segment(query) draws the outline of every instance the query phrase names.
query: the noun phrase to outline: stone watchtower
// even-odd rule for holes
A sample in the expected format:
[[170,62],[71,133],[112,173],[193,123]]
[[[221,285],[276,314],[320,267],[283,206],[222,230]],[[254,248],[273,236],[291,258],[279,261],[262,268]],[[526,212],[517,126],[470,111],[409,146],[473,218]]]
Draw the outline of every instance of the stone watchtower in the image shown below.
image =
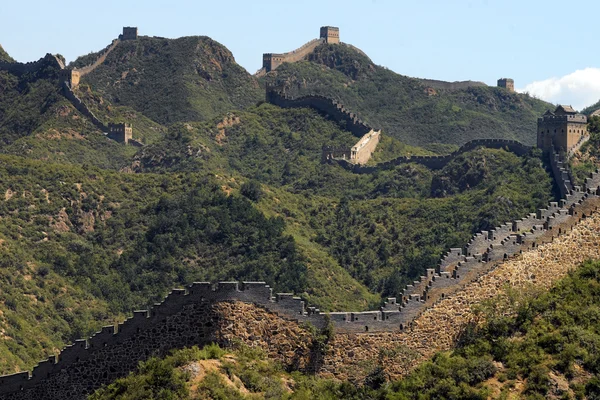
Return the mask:
[[79,71],[71,69],[64,69],[60,71],[60,75],[61,79],[67,82],[71,88],[73,88],[77,87],[80,81],[80,76],[81,78]]
[[138,37],[138,28],[136,27],[123,27],[123,32],[119,37],[120,40],[136,40]]
[[119,123],[115,124],[110,122],[108,126],[109,130],[108,135],[109,138],[118,142],[127,144],[132,138],[132,124],[128,123]]
[[497,86],[503,88],[507,89],[510,92],[515,92],[514,85],[514,80],[510,78],[502,78],[497,81]]
[[324,26],[320,28],[320,38],[325,39],[326,44],[327,43],[336,44],[340,44],[340,39],[339,28],[337,27],[328,26]]
[[553,113],[549,109],[542,117],[538,119],[537,140],[537,146],[545,151],[551,151],[553,147],[557,150],[562,149],[567,152],[580,142],[583,136],[588,136],[587,125],[587,116],[577,113],[571,106],[559,105]]

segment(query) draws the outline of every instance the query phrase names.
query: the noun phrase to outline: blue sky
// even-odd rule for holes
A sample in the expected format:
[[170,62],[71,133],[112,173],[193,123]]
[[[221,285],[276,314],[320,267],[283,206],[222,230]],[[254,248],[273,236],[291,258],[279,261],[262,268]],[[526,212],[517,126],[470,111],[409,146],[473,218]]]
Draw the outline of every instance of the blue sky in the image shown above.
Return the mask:
[[0,45],[19,62],[36,60],[48,52],[63,54],[70,62],[80,55],[100,50],[119,34],[123,26],[138,26],[140,34],[173,38],[190,35],[207,35],[223,44],[232,51],[238,63],[253,73],[260,67],[262,52],[288,52],[317,36],[321,25],[339,26],[341,40],[361,48],[378,64],[404,75],[449,81],[466,80],[482,81],[492,86],[499,77],[513,77],[518,88],[555,103],[566,103],[581,108],[600,99],[600,74],[598,52],[594,50],[597,31],[595,17],[600,14],[600,1],[569,2],[550,0],[517,1],[511,0],[432,0],[410,1],[397,0],[299,1],[216,1],[148,0],[144,1],[106,0],[100,2],[31,0],[27,2],[0,2]]

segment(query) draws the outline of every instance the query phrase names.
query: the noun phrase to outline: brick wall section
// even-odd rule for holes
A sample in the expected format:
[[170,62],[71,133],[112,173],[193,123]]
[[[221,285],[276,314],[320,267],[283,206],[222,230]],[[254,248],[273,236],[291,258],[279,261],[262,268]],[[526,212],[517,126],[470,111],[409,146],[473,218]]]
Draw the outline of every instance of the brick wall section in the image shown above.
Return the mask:
[[267,101],[280,107],[285,108],[292,108],[311,107],[324,114],[332,119],[345,125],[345,128],[356,136],[360,138],[356,144],[347,152],[341,149],[323,148],[322,159],[323,162],[330,162],[338,159],[351,165],[361,165],[367,163],[379,142],[381,133],[379,129],[372,128],[364,122],[355,114],[348,110],[340,103],[333,99],[318,95],[310,95],[292,99],[280,91],[268,87],[266,94]]
[[109,47],[108,46],[96,60],[95,62],[87,66],[81,68],[75,69],[80,75],[82,77],[90,73],[94,70],[105,61],[106,58],[117,45],[119,44],[120,40],[118,39],[114,39]]
[[476,139],[466,143],[454,152],[447,155],[439,156],[401,156],[389,161],[383,162],[373,166],[364,166],[351,163],[345,160],[331,159],[330,162],[336,163],[346,169],[356,173],[372,173],[379,170],[390,169],[398,165],[409,163],[415,163],[423,165],[431,169],[437,170],[442,168],[455,158],[464,153],[473,150],[478,147],[483,147],[497,149],[504,149],[521,156],[529,152],[532,147],[526,146],[515,140],[501,139]]
[[314,39],[306,43],[300,47],[290,52],[284,53],[267,53],[263,54],[263,69],[266,73],[276,69],[280,65],[285,62],[291,63],[300,61],[313,51],[316,47],[325,42],[325,39]]
[[[290,318],[276,314],[250,304],[267,304],[271,302],[271,289],[263,283],[248,282],[240,286],[235,282],[223,282],[214,287],[209,283],[195,283],[186,289],[175,290],[161,302],[148,311],[136,311],[134,316],[116,327],[109,325],[87,340],[81,340],[63,350],[60,355],[41,362],[34,368],[30,378],[28,372],[0,377],[0,399],[84,399],[86,394],[134,370],[139,362],[154,356],[164,356],[172,349],[207,344],[213,342],[228,346],[238,339],[250,345],[262,347],[272,357],[286,365],[303,370],[310,365],[311,335]],[[285,311],[293,317],[295,304],[299,315],[302,302],[294,298],[287,303]],[[237,303],[232,300],[239,300],[249,304]]]
[[483,301],[503,294],[503,288],[507,285],[516,289],[532,286],[547,289],[586,259],[591,258],[600,258],[600,214],[594,213],[571,230],[548,244],[541,245],[512,260],[502,263],[492,271],[453,295],[437,302],[413,322],[411,328],[403,332],[354,335],[342,334],[336,335],[325,361],[321,374],[325,376],[360,381],[364,378],[364,363],[382,354],[381,350],[388,350],[384,356],[380,356],[381,364],[389,375],[394,378],[401,377],[422,361],[439,351],[452,349],[463,326],[476,318],[471,307]]

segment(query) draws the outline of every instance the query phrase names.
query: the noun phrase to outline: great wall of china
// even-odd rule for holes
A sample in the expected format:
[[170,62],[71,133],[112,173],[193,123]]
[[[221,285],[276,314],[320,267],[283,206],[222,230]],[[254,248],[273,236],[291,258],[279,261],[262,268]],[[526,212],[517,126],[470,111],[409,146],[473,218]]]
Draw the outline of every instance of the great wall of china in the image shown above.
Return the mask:
[[[373,354],[364,352],[356,343],[376,343],[385,348],[391,343],[406,345],[426,357],[435,349],[449,348],[453,340],[447,337],[443,344],[424,344],[422,336],[411,336],[418,324],[440,306],[459,299],[470,288],[526,254],[552,244],[556,239],[570,235],[581,221],[595,212],[600,204],[600,171],[591,174],[582,187],[572,185],[569,172],[556,152],[550,158],[552,172],[563,198],[521,219],[508,222],[492,230],[475,234],[465,247],[449,249],[436,268],[429,268],[425,275],[404,289],[397,298],[391,298],[378,310],[362,312],[341,312],[321,313],[319,309],[306,306],[302,299],[288,293],[273,294],[271,288],[262,282],[246,282],[194,283],[185,289],[176,289],[161,303],[148,310],[138,311],[121,325],[105,327],[91,338],[78,341],[58,354],[42,362],[31,371],[0,377],[0,399],[25,399],[43,395],[48,399],[81,398],[96,388],[128,373],[135,368],[138,362],[154,355],[166,355],[170,349],[215,342],[227,347],[237,339],[266,348],[269,354],[285,364],[304,370],[314,370],[325,376],[353,379],[358,378],[347,370],[348,366],[369,359]],[[334,342],[324,357],[315,357],[305,323],[320,328],[324,327],[328,320],[334,324],[336,332]],[[410,369],[407,365],[391,367],[399,375]],[[247,321],[253,319],[254,325],[249,327]],[[429,331],[428,338],[433,340],[433,332]],[[461,315],[470,315],[466,308]]]
[[271,87],[267,87],[266,96],[267,101],[282,108],[301,108],[308,107],[313,108],[322,113],[339,123],[344,125],[344,128],[360,139],[350,148],[339,148],[335,149],[328,147],[324,147],[322,153],[322,162],[328,162],[331,160],[339,160],[345,163],[349,166],[358,166],[367,163],[379,142],[381,134],[381,130],[370,127],[355,114],[346,109],[343,105],[328,97],[316,95],[304,96],[296,99],[292,99],[286,96],[283,92]]
[[[420,360],[453,346],[462,326],[476,318],[470,307],[502,293],[505,284],[521,289],[530,284],[547,288],[587,258],[600,258],[600,218],[597,212],[600,202],[600,171],[593,172],[582,187],[574,185],[569,171],[558,153],[549,154],[550,167],[562,199],[523,218],[508,222],[492,230],[478,233],[462,248],[451,248],[442,258],[437,268],[432,268],[395,298],[391,298],[378,310],[362,312],[341,312],[321,313],[316,307],[307,307],[302,299],[288,293],[273,294],[272,289],[262,282],[197,282],[183,289],[175,289],[162,302],[147,310],[137,311],[121,325],[105,327],[89,339],[78,340],[59,354],[42,361],[33,370],[0,377],[0,399],[81,399],[97,388],[127,374],[151,356],[163,356],[172,349],[215,342],[227,347],[238,341],[265,349],[270,356],[293,368],[317,372],[324,376],[360,381],[361,365],[379,356],[382,350],[389,350],[383,365],[391,377],[402,376]],[[312,107],[344,123],[349,131],[360,137],[377,132],[336,102],[321,96],[309,96],[293,100],[276,91],[267,91],[267,100],[282,107]],[[419,162],[432,168],[440,168],[456,156],[480,146],[506,149],[520,155],[531,149],[515,141],[477,140],[468,143],[450,155],[430,157],[402,157],[388,162],[390,166],[408,162]],[[322,328],[330,321],[334,324],[336,333],[324,354],[317,354],[311,346],[313,338],[304,324]],[[358,172],[366,172],[365,167],[351,165]],[[22,69],[32,71],[31,65]]]
[[[136,147],[143,147],[142,143],[132,138],[132,129],[131,124],[124,123],[112,124],[106,124],[101,121],[85,103],[76,94],[73,89],[78,86],[81,78],[93,71],[104,62],[106,58],[122,40],[134,40],[137,36],[137,28],[124,28],[124,34],[117,39],[114,39],[111,44],[103,51],[93,63],[83,67],[71,69],[67,68],[62,60],[54,55],[48,54],[39,60],[34,62],[24,63],[15,62],[11,63],[5,62],[0,62],[0,70],[4,70],[15,75],[22,75],[39,71],[48,66],[55,67],[60,71],[61,89],[62,94],[67,98],[78,111],[91,121],[93,125],[100,130],[110,139],[118,142],[132,145]],[[136,29],[135,37],[125,34],[127,29]]]

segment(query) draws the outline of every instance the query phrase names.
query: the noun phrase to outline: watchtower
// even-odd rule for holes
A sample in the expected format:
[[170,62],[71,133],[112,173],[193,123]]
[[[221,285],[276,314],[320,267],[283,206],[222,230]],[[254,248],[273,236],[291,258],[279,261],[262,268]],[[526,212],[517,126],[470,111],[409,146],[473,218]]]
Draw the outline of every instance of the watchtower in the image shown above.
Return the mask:
[[549,109],[542,117],[538,119],[537,142],[537,146],[545,151],[551,151],[553,148],[557,150],[562,149],[568,152],[572,148],[579,143],[580,139],[588,134],[587,127],[587,116],[577,113],[571,106],[559,105],[553,113]]
[[67,82],[71,88],[75,88],[79,84],[80,80],[80,75],[79,71],[70,69],[64,69],[60,71],[60,73],[61,79]]
[[339,28],[337,27],[328,26],[324,26],[320,28],[320,38],[325,39],[326,43],[329,43],[336,44],[340,43],[340,39]]
[[109,123],[108,127],[109,129],[108,136],[109,138],[118,142],[127,144],[132,137],[132,123]]
[[497,86],[503,88],[507,89],[510,92],[515,92],[514,85],[514,80],[510,78],[502,78],[497,81]]
[[275,69],[284,62],[284,55],[282,54],[270,53],[264,53],[263,56],[263,68],[265,68],[266,72],[269,72]]
[[119,37],[119,39],[124,40],[136,40],[138,36],[138,28],[136,27],[123,27],[123,32]]

